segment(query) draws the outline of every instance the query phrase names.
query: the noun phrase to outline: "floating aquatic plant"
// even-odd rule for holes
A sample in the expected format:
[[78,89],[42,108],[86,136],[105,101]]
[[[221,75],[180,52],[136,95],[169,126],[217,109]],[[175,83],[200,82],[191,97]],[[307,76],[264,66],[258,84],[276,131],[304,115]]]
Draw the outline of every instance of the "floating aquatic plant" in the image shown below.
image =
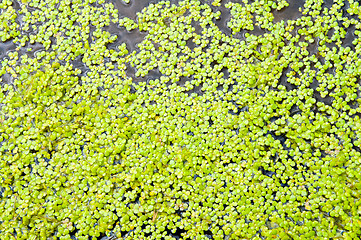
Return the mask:
[[[275,239],[357,239],[361,234],[360,203],[361,183],[360,141],[361,136],[360,107],[360,11],[358,1],[334,1],[332,5],[323,5],[323,1],[306,1],[296,19],[276,21],[274,15],[289,6],[289,2],[264,0],[235,2],[185,0],[172,4],[168,1],[151,3],[132,18],[122,16],[110,0],[37,0],[15,1],[5,0],[0,3],[0,43],[15,45],[1,60],[0,118],[0,239],[99,239],[105,236],[115,239]],[[134,48],[114,33],[114,29],[128,33],[140,32],[145,36]],[[226,22],[231,34],[227,35],[216,24],[222,16],[219,6],[230,10],[230,19]],[[128,7],[133,2],[123,1],[122,7]]]

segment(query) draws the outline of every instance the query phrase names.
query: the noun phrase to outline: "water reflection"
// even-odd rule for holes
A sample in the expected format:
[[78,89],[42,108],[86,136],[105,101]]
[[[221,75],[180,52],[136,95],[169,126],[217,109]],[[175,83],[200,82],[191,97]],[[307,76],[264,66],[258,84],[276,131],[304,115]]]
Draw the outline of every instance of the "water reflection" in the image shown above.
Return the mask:
[[302,15],[300,11],[298,10],[304,5],[305,1],[306,0],[292,0],[294,1],[288,1],[289,5],[289,6],[284,8],[280,10],[273,10],[272,13],[274,17],[274,22],[279,22],[283,20],[283,21],[287,22],[287,20],[294,20],[298,18]]

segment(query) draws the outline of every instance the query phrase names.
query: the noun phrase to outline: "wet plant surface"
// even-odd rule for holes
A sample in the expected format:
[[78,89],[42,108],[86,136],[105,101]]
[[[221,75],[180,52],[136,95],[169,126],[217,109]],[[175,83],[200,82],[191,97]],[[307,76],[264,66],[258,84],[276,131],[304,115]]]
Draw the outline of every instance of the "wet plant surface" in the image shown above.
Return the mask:
[[358,2],[353,0],[342,1],[228,0],[201,1],[51,0],[2,0],[0,6],[0,239],[228,239],[357,239],[361,234],[361,175],[360,138],[361,10]]

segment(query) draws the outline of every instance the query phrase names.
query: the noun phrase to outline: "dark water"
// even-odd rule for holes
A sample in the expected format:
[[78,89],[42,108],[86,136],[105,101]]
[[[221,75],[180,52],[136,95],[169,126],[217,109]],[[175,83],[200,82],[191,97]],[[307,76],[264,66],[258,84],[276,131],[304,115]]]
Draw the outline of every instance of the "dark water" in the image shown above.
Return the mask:
[[13,50],[15,50],[16,46],[11,40],[9,40],[5,42],[1,42],[0,45],[0,59],[4,59],[7,54],[8,53]]
[[[104,28],[109,32],[118,36],[118,39],[111,45],[119,45],[119,43],[126,43],[129,51],[131,52],[135,50],[138,43],[140,43],[144,38],[146,34],[145,32],[141,32],[136,29],[131,31],[127,31],[124,27],[120,27],[115,24],[111,23],[110,26]],[[119,17],[127,17],[131,19],[136,20],[137,18],[136,13],[141,11],[141,10],[149,5],[152,1],[149,2],[145,1],[132,1],[128,4],[126,4],[121,0],[110,0],[110,1],[118,11]]]
[[305,0],[295,0],[291,1],[287,1],[289,2],[289,6],[280,10],[281,11],[276,10],[272,11],[274,18],[274,22],[279,22],[283,20],[283,21],[287,22],[287,20],[294,20],[300,17],[301,16],[301,12],[299,10],[300,7],[301,9],[305,2]]

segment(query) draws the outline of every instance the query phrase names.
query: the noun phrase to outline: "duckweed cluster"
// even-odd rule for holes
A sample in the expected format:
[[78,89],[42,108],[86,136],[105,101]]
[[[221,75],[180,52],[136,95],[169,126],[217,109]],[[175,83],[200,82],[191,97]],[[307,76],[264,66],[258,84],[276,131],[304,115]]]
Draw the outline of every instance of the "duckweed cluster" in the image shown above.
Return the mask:
[[[1,60],[0,117],[0,239],[99,239],[106,236],[110,239],[339,239],[358,239],[361,235],[361,159],[360,155],[361,131],[360,109],[361,41],[361,8],[356,0],[336,0],[327,7],[322,0],[306,0],[297,19],[275,21],[275,14],[288,8],[289,3],[284,0],[209,1],[185,0],[172,4],[167,1],[151,3],[132,19],[119,15],[112,2],[104,0],[2,0],[0,4],[0,36],[3,43],[13,42],[15,47]],[[133,52],[113,29],[125,32],[144,32],[144,38]],[[220,6],[231,12],[227,24],[231,34],[226,34],[217,25],[222,16]],[[123,0],[123,7],[133,3]]]

